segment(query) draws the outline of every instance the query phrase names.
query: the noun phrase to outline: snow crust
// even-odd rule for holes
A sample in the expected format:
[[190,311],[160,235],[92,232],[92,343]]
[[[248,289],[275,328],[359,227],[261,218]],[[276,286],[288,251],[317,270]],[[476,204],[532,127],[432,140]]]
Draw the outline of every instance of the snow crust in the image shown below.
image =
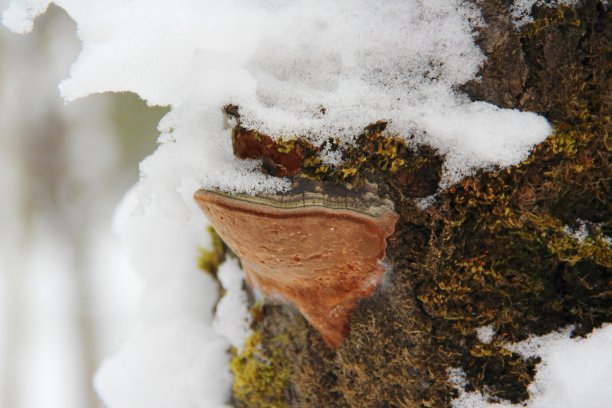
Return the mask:
[[538,337],[532,337],[522,342],[506,345],[507,349],[518,353],[526,358],[534,356],[540,356],[542,361],[538,366],[534,381],[528,388],[530,398],[526,403],[512,404],[506,401],[488,402],[487,397],[479,393],[467,393],[461,389],[465,382],[465,376],[459,368],[449,371],[449,379],[460,388],[460,395],[451,405],[455,408],[516,408],[520,407],[539,408],[604,408],[609,407],[612,400],[612,331],[612,324],[606,324],[585,338],[570,338],[573,327]]
[[[331,136],[346,144],[368,124],[381,120],[389,121],[389,132],[437,147],[447,158],[443,183],[450,184],[477,167],[507,166],[525,158],[531,147],[549,135],[550,127],[545,119],[534,114],[498,108],[485,102],[471,102],[457,88],[475,77],[485,57],[473,41],[474,28],[481,23],[480,12],[462,0],[393,0],[382,2],[371,0],[299,0],[288,2],[277,0],[179,0],[171,2],[156,0],[111,1],[75,0],[55,0],[76,21],[83,48],[68,77],[59,87],[67,101],[98,92],[134,91],[150,104],[172,106],[172,112],[160,123],[160,147],[142,166],[141,196],[150,199],[154,194],[164,213],[174,213],[186,219],[185,205],[175,192],[188,179],[201,186],[252,193],[287,189],[287,181],[269,178],[253,172],[257,163],[240,162],[231,155],[230,134],[219,108],[229,102],[240,105],[243,123],[273,136],[304,136],[319,144]],[[13,0],[3,16],[4,23],[17,32],[30,30],[33,18],[47,7],[48,2],[35,0]],[[323,154],[326,162],[337,163],[339,158]]]

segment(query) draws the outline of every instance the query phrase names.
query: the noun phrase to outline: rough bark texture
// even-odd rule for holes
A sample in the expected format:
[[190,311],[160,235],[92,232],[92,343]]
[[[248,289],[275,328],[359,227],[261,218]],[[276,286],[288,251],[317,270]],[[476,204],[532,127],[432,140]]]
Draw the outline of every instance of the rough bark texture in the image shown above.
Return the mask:
[[[394,235],[388,240],[387,261],[393,267],[384,284],[368,299],[361,301],[350,317],[350,333],[339,349],[331,350],[293,307],[264,302],[253,303],[254,333],[243,352],[233,358],[235,405],[248,407],[447,407],[456,391],[448,381],[448,368],[459,367],[466,372],[469,390],[479,390],[493,397],[518,402],[526,399],[537,361],[525,360],[501,347],[504,342],[523,340],[531,333],[540,335],[570,324],[576,325],[575,335],[584,335],[612,318],[612,254],[605,236],[611,236],[610,145],[607,136],[610,112],[610,13],[601,2],[585,0],[580,7],[536,8],[534,22],[517,31],[510,20],[507,0],[477,0],[488,25],[481,30],[477,41],[489,58],[482,70],[482,80],[466,84],[463,89],[475,100],[484,100],[503,107],[537,112],[548,118],[556,131],[521,164],[505,169],[482,171],[442,192],[430,207],[421,211],[418,199],[436,192],[442,160],[431,147],[410,148],[400,139],[383,136],[384,123],[372,124],[357,140],[356,147],[343,152],[345,164],[337,168],[326,166],[316,159],[316,148],[299,139],[275,142],[238,125],[233,135],[238,157],[262,157],[265,172],[357,185],[367,179],[393,200],[400,218]],[[477,340],[476,328],[490,324],[497,334],[488,345]],[[573,228],[584,225],[591,234],[582,242],[563,231],[566,224]],[[228,107],[228,113],[238,117],[235,107]]]

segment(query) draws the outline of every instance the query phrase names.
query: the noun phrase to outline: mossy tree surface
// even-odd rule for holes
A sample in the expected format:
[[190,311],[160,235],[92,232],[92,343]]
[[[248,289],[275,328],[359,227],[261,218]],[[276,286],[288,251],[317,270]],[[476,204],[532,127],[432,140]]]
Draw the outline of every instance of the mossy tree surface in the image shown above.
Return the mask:
[[[550,120],[555,130],[523,163],[504,169],[482,170],[441,192],[428,209],[420,210],[418,199],[436,192],[444,159],[428,146],[414,146],[384,133],[384,123],[373,124],[357,139],[356,147],[343,149],[344,164],[337,167],[322,164],[316,157],[317,150],[301,138],[277,143],[237,125],[233,139],[243,141],[237,156],[264,158],[264,170],[277,175],[312,178],[351,185],[369,180],[392,199],[401,218],[388,242],[387,261],[393,270],[372,297],[361,301],[351,316],[349,336],[337,350],[327,348],[316,331],[290,306],[266,303],[256,308],[253,335],[243,353],[234,357],[232,367],[236,375],[235,402],[237,406],[358,407],[447,407],[455,391],[448,381],[448,368],[459,367],[466,372],[469,390],[478,390],[492,397],[518,402],[528,398],[526,388],[533,377],[538,360],[525,360],[501,347],[503,343],[523,340],[530,334],[540,335],[571,324],[576,326],[575,335],[584,335],[612,318],[612,274],[610,182],[609,101],[610,13],[601,2],[586,1],[578,8],[535,8],[535,21],[518,31],[512,26],[506,2],[477,0],[488,25],[481,29],[478,41],[489,58],[482,70],[482,81],[466,84],[464,90],[474,99],[540,113]],[[490,324],[497,335],[486,345],[477,338],[476,329]],[[586,228],[590,234],[583,240],[567,234],[567,228]],[[228,113],[237,116],[235,107],[228,107]],[[341,149],[330,140],[331,149]]]

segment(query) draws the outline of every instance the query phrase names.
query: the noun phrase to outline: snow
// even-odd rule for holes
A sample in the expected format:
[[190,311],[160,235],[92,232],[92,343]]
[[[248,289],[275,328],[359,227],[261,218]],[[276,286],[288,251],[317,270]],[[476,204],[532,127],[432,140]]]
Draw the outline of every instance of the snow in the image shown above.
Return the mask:
[[533,22],[533,18],[531,14],[533,7],[538,6],[555,7],[555,8],[563,5],[568,6],[575,6],[580,4],[581,0],[515,0],[510,9],[514,25],[519,28],[529,23]]
[[564,226],[564,232],[571,237],[577,240],[581,243],[583,243],[589,235],[589,233],[586,222],[583,220],[577,219],[578,227],[574,229],[567,225]]
[[578,218],[575,220],[576,226],[573,228],[568,225],[564,225],[563,230],[565,234],[578,241],[579,243],[584,244],[589,238],[591,241],[599,239],[609,246],[612,246],[612,239],[604,234],[602,228],[604,224],[600,223],[589,222]]
[[449,372],[449,378],[460,390],[460,396],[453,401],[453,408],[510,408],[519,407],[540,408],[576,408],[608,408],[612,399],[612,330],[612,324],[606,324],[600,328],[595,330],[585,338],[570,338],[573,327],[538,337],[532,337],[522,342],[506,345],[507,349],[516,352],[525,357],[539,356],[543,360],[538,365],[534,381],[528,388],[530,398],[526,403],[514,404],[504,401],[497,403],[488,402],[486,397],[479,393],[467,393],[460,388],[465,384],[465,379],[459,368]]
[[257,162],[250,160],[237,160],[233,155],[230,135],[224,127],[224,119],[219,113],[219,109],[211,107],[204,110],[191,106],[176,108],[165,116],[160,123],[159,128],[162,132],[160,139],[161,145],[155,153],[140,164],[141,180],[138,187],[141,204],[145,203],[153,197],[163,213],[186,223],[193,213],[187,207],[193,201],[191,196],[182,197],[176,190],[186,182],[197,183],[191,193],[204,186],[215,186],[228,191],[236,190],[252,193],[266,191],[275,191],[290,187],[287,180],[266,176],[256,171],[259,167]]
[[[83,48],[68,77],[59,87],[67,101],[98,92],[135,91],[150,104],[172,106],[172,112],[160,123],[160,147],[142,166],[141,198],[149,201],[154,194],[164,213],[175,214],[185,220],[189,215],[175,191],[185,182],[192,181],[200,186],[252,193],[286,190],[288,181],[270,178],[253,171],[258,164],[238,161],[231,155],[230,134],[219,108],[229,102],[240,105],[243,124],[276,137],[302,135],[318,145],[332,135],[346,145],[368,124],[381,120],[389,121],[388,132],[434,146],[447,156],[442,186],[453,183],[476,168],[509,165],[524,159],[533,145],[543,140],[551,131],[546,119],[534,114],[498,108],[483,102],[472,102],[456,88],[475,77],[485,57],[474,42],[474,28],[482,23],[479,11],[461,0],[394,0],[381,3],[370,0],[300,0],[289,2],[274,0],[234,0],[221,2],[210,0],[150,1],[146,0],[99,2],[91,0],[58,0],[54,3],[65,9],[76,22]],[[31,28],[33,16],[45,9],[46,2],[13,0],[2,21],[14,31],[23,32]],[[339,158],[324,152],[324,162],[337,163]]]
[[477,338],[483,343],[486,344],[490,344],[494,338],[495,334],[495,333],[494,329],[492,325],[487,325],[489,326],[484,326],[480,327],[476,330],[477,334]]
[[[95,387],[105,404],[112,408],[199,407],[223,407],[229,398],[231,376],[228,366],[228,341],[213,329],[213,310],[217,297],[217,285],[210,276],[196,268],[197,248],[210,246],[205,233],[206,222],[203,217],[193,217],[188,224],[180,224],[162,215],[155,205],[148,206],[143,213],[137,213],[138,201],[134,188],[128,193],[117,211],[114,226],[121,235],[131,264],[143,282],[143,291],[139,306],[139,326],[117,353],[103,364],[95,378]],[[185,188],[182,194],[191,194],[191,188]]]
[[33,21],[35,17],[43,13],[47,9],[49,2],[46,0],[23,0],[17,5],[17,1],[11,1],[10,6],[3,14],[3,23],[13,31],[19,33],[26,33],[31,31],[33,27]]
[[213,325],[214,330],[225,337],[230,343],[234,347],[241,352],[247,338],[251,332],[250,328],[252,320],[248,307],[248,302],[247,295],[243,288],[243,273],[236,259],[229,259],[220,265],[217,275],[225,293],[217,305]]

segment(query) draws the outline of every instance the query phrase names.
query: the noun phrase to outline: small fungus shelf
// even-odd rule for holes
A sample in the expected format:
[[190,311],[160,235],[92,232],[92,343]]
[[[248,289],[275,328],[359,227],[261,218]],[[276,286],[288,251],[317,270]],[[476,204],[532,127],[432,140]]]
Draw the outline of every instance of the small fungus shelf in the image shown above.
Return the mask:
[[195,200],[223,239],[241,259],[247,283],[273,300],[292,303],[320,333],[327,344],[333,347],[339,346],[347,335],[347,322],[349,314],[359,299],[369,296],[378,284],[385,269],[382,261],[385,256],[386,239],[393,234],[399,217],[393,210],[393,203],[370,192],[362,194],[332,194],[318,188],[311,192],[305,191],[279,195],[253,196],[204,190],[196,191]]

